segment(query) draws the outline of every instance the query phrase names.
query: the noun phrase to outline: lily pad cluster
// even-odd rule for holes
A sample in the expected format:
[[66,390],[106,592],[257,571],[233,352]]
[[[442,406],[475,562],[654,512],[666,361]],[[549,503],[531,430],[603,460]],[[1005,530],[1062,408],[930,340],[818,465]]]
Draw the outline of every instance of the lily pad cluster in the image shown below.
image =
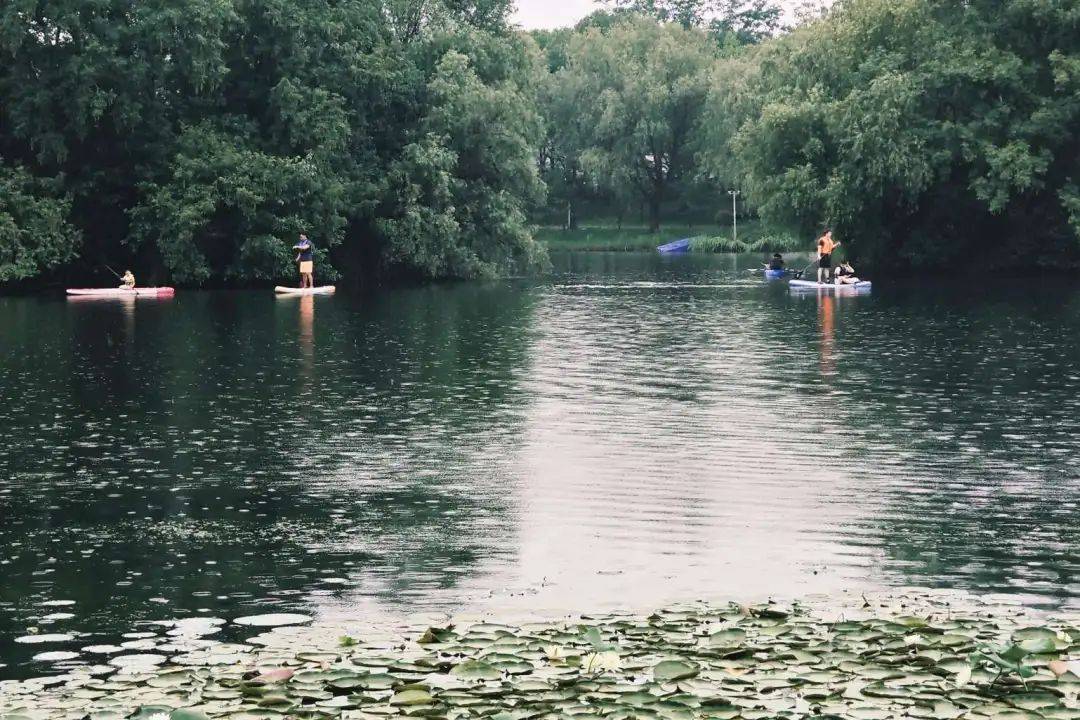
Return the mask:
[[448,720],[549,720],[590,716],[610,720],[761,720],[783,718],[1063,720],[1080,717],[1080,625],[1070,619],[1035,617],[1020,608],[1003,608],[941,595],[895,594],[830,607],[692,604],[647,614],[613,614],[552,622],[467,622],[401,629],[392,637],[375,640],[337,623],[275,629],[241,644],[210,644],[162,662],[80,667],[60,677],[0,684],[0,720],[216,720],[433,718]]

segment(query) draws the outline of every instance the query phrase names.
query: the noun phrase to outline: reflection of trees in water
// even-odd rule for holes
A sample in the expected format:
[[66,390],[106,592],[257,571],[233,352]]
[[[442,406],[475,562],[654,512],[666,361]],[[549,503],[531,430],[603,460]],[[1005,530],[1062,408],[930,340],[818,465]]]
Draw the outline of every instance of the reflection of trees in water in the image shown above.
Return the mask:
[[[135,314],[137,341],[117,333],[112,311],[88,308],[66,325],[42,309],[43,331],[24,343],[35,364],[5,355],[0,371],[5,384],[34,382],[17,413],[0,412],[24,443],[0,457],[1,507],[0,545],[18,547],[19,560],[5,567],[0,602],[25,607],[30,597],[76,599],[80,619],[89,614],[91,629],[200,607],[227,608],[246,599],[214,600],[241,591],[258,600],[282,591],[319,587],[319,576],[351,577],[360,592],[384,593],[391,601],[404,586],[450,587],[481,559],[504,548],[510,531],[507,463],[521,422],[517,384],[527,350],[530,295],[509,288],[471,285],[389,293],[372,304],[343,297],[319,304],[306,327],[302,311],[256,294],[193,293],[168,313]],[[0,614],[0,626],[24,616],[23,610]],[[173,604],[157,608],[147,600],[164,596]],[[381,578],[367,587],[364,578],[373,572]]]
[[1080,530],[1073,517],[1080,495],[1072,465],[1080,435],[1080,375],[1069,370],[1080,358],[1080,319],[1048,291],[1020,295],[921,288],[919,292],[876,299],[875,312],[846,317],[838,340],[840,377],[855,409],[845,420],[865,441],[849,449],[855,472],[866,473],[866,492],[879,494],[877,515],[865,524],[886,555],[885,569],[913,583],[945,584],[972,589],[1064,598],[1080,595],[1074,579],[1080,566]]

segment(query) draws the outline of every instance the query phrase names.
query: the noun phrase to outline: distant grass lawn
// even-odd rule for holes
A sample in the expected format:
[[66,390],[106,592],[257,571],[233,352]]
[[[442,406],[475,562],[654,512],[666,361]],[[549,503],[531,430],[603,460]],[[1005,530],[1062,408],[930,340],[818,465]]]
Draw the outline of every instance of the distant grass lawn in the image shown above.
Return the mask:
[[691,249],[697,252],[744,252],[766,250],[786,252],[801,249],[812,242],[802,243],[788,232],[768,228],[759,221],[754,220],[739,224],[739,243],[732,243],[731,229],[719,230],[715,225],[696,225],[674,224],[662,227],[659,233],[653,234],[642,226],[624,226],[620,228],[606,224],[584,225],[570,232],[558,227],[538,227],[534,235],[538,241],[546,243],[550,250],[609,251],[631,251],[654,250],[657,246],[683,238],[694,238]]

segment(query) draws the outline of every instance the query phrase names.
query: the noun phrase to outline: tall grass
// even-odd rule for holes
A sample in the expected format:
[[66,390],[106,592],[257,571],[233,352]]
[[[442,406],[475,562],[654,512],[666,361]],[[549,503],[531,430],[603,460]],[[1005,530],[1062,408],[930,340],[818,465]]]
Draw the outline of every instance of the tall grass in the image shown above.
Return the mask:
[[744,240],[735,241],[729,236],[699,236],[691,239],[691,251],[700,253],[733,252],[739,253],[762,252],[793,252],[806,249],[807,244],[792,234],[781,232],[771,232],[755,238],[751,236]]

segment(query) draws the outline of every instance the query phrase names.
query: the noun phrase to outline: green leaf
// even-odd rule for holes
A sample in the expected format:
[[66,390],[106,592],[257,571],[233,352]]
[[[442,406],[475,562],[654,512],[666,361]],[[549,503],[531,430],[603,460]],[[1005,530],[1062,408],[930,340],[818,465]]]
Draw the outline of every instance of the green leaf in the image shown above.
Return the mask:
[[430,704],[434,698],[425,690],[413,689],[411,690],[405,690],[394,695],[390,699],[390,704],[396,706],[409,706]]
[[676,660],[667,660],[659,663],[653,667],[653,677],[659,682],[671,682],[694,677],[699,674],[700,670],[698,666],[688,662]]
[[490,664],[476,660],[468,660],[457,665],[451,670],[450,674],[461,679],[468,680],[475,680],[488,681],[497,680],[502,677],[502,673]]

